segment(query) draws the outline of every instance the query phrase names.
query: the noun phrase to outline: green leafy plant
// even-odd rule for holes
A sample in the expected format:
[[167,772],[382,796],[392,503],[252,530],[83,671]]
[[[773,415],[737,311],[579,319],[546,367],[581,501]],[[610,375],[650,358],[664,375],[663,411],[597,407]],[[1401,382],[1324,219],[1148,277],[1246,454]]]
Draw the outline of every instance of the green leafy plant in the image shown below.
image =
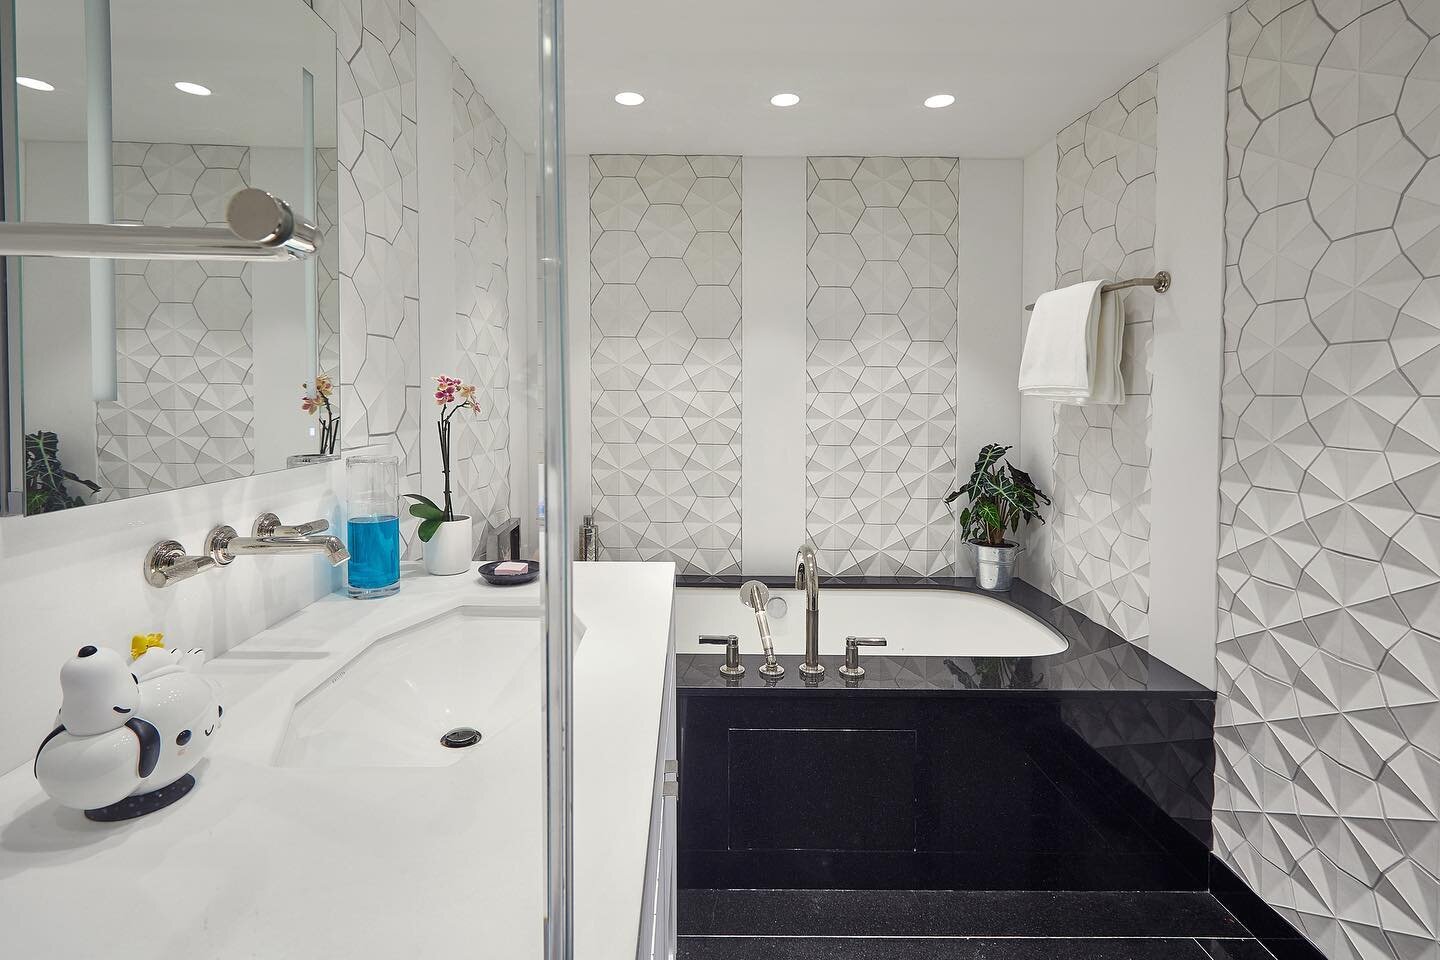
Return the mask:
[[960,511],[959,520],[963,536],[969,541],[986,546],[1007,546],[1006,534],[1015,532],[1032,520],[1045,521],[1039,512],[1041,504],[1050,505],[1051,499],[1034,484],[1029,475],[1011,465],[1004,457],[1012,447],[988,443],[979,453],[969,480],[957,490],[948,494],[944,500],[948,505],[964,494],[970,503]]
[[70,493],[67,483],[75,483],[97,493],[100,488],[98,484],[84,479],[65,469],[58,455],[59,439],[56,433],[49,431],[38,431],[24,437],[24,467],[26,491],[26,514],[36,514],[56,511],[84,505],[84,498]]
[[434,378],[436,382],[435,400],[440,409],[437,424],[441,455],[441,464],[444,481],[443,506],[420,494],[405,494],[404,496],[414,501],[408,512],[421,520],[417,533],[421,541],[428,543],[443,523],[457,520],[453,509],[451,485],[451,420],[459,410],[468,410],[475,415],[480,413],[476,387],[453,377],[442,375]]

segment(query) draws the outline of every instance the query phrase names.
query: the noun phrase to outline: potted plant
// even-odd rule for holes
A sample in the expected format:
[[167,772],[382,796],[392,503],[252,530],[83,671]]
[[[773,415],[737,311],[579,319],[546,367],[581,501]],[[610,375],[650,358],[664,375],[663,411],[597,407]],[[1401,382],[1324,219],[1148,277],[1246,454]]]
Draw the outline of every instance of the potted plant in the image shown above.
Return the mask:
[[948,505],[964,494],[970,504],[961,510],[958,517],[961,536],[975,553],[977,585],[986,590],[1003,591],[1010,589],[1016,557],[1022,548],[1016,543],[1006,538],[1007,533],[1014,533],[1034,519],[1044,522],[1039,512],[1040,504],[1050,505],[1051,499],[1034,484],[1029,475],[1011,465],[1004,457],[1011,447],[990,443],[980,450],[969,481],[944,499]]
[[457,378],[442,375],[436,377],[435,400],[440,409],[437,425],[444,482],[443,506],[420,494],[411,493],[404,496],[415,501],[409,509],[410,514],[421,519],[417,533],[424,546],[423,552],[426,571],[433,575],[453,575],[465,573],[473,558],[472,522],[469,516],[456,516],[453,509],[451,485],[451,420],[460,409],[479,413],[475,386],[465,384]]

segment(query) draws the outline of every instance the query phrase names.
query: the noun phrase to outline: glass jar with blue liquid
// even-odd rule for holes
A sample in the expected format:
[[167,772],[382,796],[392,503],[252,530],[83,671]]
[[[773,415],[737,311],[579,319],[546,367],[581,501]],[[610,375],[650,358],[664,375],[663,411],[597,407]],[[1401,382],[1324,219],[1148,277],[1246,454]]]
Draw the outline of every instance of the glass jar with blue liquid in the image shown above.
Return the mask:
[[351,557],[348,566],[348,593],[353,598],[373,598],[391,595],[399,591],[400,563],[399,503],[399,459],[394,456],[354,456],[346,459],[348,512],[347,545]]

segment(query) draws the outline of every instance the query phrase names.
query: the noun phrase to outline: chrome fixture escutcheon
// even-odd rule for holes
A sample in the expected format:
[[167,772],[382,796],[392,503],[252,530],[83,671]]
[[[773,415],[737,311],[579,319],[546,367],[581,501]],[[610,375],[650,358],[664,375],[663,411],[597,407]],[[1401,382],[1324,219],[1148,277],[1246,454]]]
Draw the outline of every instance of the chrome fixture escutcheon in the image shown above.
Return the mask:
[[210,556],[189,556],[180,542],[172,540],[163,540],[152,546],[144,559],[143,571],[147,583],[157,588],[163,588],[198,575],[217,566],[216,561]]

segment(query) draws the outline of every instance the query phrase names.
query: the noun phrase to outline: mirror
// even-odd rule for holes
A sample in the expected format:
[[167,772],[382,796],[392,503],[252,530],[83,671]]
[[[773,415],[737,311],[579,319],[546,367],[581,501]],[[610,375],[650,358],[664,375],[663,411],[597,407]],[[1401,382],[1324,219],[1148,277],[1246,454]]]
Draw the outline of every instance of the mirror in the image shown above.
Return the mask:
[[24,221],[224,227],[226,202],[236,191],[253,185],[280,197],[323,231],[319,254],[305,261],[265,262],[21,259],[22,415],[27,471],[27,515],[266,472],[338,451],[338,401],[322,389],[336,379],[339,351],[335,33],[301,0],[190,0],[115,0],[85,3],[16,0],[18,208]]

